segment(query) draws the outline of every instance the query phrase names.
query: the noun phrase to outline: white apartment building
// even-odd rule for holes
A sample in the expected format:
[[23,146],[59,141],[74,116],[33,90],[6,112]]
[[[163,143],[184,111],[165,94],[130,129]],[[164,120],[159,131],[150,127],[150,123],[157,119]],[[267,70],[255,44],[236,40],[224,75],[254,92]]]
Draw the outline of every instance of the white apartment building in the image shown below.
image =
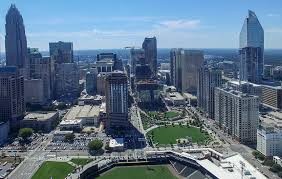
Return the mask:
[[261,125],[257,130],[257,150],[266,156],[281,156],[282,154],[282,128],[266,125]]
[[241,143],[255,143],[257,136],[257,131],[259,115],[259,97],[242,93],[238,91],[231,90],[227,88],[215,88],[215,120],[218,126],[225,132],[230,135]]

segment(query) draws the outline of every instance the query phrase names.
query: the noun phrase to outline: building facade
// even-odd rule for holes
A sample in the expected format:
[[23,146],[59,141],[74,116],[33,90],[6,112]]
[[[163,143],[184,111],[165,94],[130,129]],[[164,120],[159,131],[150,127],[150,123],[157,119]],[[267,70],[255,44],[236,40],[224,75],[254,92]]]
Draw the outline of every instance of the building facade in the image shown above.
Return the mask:
[[128,115],[128,80],[126,74],[120,71],[114,71],[107,76],[106,83],[106,110],[108,118],[106,123],[106,127],[108,131],[114,130],[117,129],[124,129],[128,127],[129,126]]
[[171,59],[171,69],[172,84],[176,87],[177,91],[184,93],[184,92],[188,92],[194,94],[198,93],[197,92],[198,80],[198,71],[203,64],[204,60],[204,56],[202,51],[194,50],[172,49],[170,55],[171,55],[170,59]]
[[73,43],[71,42],[64,42],[60,41],[58,42],[53,42],[49,43],[49,48],[50,56],[54,61],[54,62],[59,64],[64,63],[73,63]]
[[69,99],[74,99],[78,97],[79,93],[79,71],[77,65],[74,63],[62,63],[60,64],[56,64],[55,67],[55,73],[56,71],[55,80],[55,90],[56,98]]
[[221,87],[222,81],[222,71],[218,69],[209,67],[201,67],[199,71],[198,90],[197,94],[198,106],[199,107],[205,112],[207,113],[209,118],[214,119],[214,102],[215,104],[214,97],[214,91],[215,87]]
[[22,16],[19,11],[14,4],[12,4],[6,16],[6,26],[5,24],[6,32],[5,40],[6,58],[6,65],[9,66],[15,66],[19,68],[20,73],[26,76],[28,76],[27,72],[24,69],[28,67],[27,54],[27,42],[25,32],[25,28]]
[[5,122],[10,121],[10,125],[13,127],[17,126],[19,120],[23,119],[25,112],[24,88],[24,76],[20,75],[18,70],[17,67],[1,67],[0,70],[0,121]]
[[259,99],[257,96],[253,96],[226,88],[215,88],[215,120],[218,127],[241,143],[256,143],[257,131],[259,116]]
[[150,68],[154,77],[155,76],[157,75],[157,41],[156,37],[151,37],[153,38],[145,38],[143,43],[142,46],[143,50],[144,48],[146,64],[149,64]]
[[248,16],[245,20],[242,29],[240,33],[240,43],[239,47],[240,61],[240,79],[246,81],[248,81],[254,83],[260,83],[263,77],[264,59],[264,31],[255,13],[249,10],[248,15]]
[[282,154],[282,132],[281,128],[277,128],[273,126],[264,125],[260,125],[258,129],[257,130],[257,150],[267,157],[272,156],[281,156]]
[[262,89],[261,102],[265,105],[272,108],[277,110],[278,109],[282,109],[282,90],[281,86],[276,87],[264,85],[262,85]]
[[87,71],[86,78],[86,90],[87,94],[91,95],[95,95],[97,92],[97,70],[94,71],[88,72]]

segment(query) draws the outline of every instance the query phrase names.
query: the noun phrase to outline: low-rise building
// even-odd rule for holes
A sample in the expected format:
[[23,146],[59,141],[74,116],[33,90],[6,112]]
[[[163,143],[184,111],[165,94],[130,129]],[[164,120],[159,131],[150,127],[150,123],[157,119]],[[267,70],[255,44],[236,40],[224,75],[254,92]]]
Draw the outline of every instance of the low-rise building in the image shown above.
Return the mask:
[[264,85],[262,87],[262,100],[261,100],[263,104],[274,109],[282,109],[282,87],[280,86],[276,87]]
[[73,131],[55,131],[53,137],[53,139],[52,140],[56,142],[57,141],[64,141],[65,140],[65,136],[71,134],[73,134]]
[[124,138],[113,138],[115,139],[111,139],[109,142],[109,147],[114,151],[123,151],[124,149]]
[[166,95],[168,100],[174,105],[172,106],[178,106],[185,105],[185,98],[178,92],[170,92],[169,94],[169,91]]
[[49,132],[55,127],[59,119],[59,112],[55,111],[56,112],[33,112],[26,115],[23,120],[20,121],[20,127],[23,128],[28,127],[26,128],[31,128],[36,131]]
[[63,130],[61,131],[66,130],[81,131],[82,127],[83,129],[82,120],[80,119],[77,119],[73,120],[62,120],[59,125],[60,130]]
[[103,99],[104,99],[104,97],[99,95],[94,96],[86,94],[82,96],[78,99],[78,103],[80,104],[87,105],[97,105],[101,104]]

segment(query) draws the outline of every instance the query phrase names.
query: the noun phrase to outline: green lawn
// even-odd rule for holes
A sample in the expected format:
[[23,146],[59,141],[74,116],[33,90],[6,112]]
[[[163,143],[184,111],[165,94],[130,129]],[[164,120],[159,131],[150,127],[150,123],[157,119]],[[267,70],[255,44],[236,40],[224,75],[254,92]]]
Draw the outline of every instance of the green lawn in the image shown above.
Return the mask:
[[180,113],[175,111],[168,111],[170,112],[165,112],[165,117],[170,119],[173,118],[180,116]]
[[181,138],[185,138],[187,136],[191,137],[193,143],[202,142],[203,142],[209,138],[209,136],[201,132],[199,128],[183,126],[175,125],[177,126],[166,126],[168,127],[163,126],[152,130],[148,133],[148,135],[152,135],[152,133],[154,134],[154,138],[153,139],[155,143],[162,144],[168,144],[172,143],[175,144],[177,139]]
[[71,162],[75,163],[75,164],[84,166],[85,165],[93,161],[93,159],[79,158],[75,158],[71,159]]
[[177,179],[169,170],[166,166],[136,166],[132,167],[117,167],[105,173],[98,177],[98,179]]
[[62,179],[66,178],[68,174],[72,172],[74,169],[74,167],[65,162],[60,162],[46,161],[48,162],[44,162],[42,165],[34,175],[32,178],[33,179],[50,179],[51,177],[54,179]]

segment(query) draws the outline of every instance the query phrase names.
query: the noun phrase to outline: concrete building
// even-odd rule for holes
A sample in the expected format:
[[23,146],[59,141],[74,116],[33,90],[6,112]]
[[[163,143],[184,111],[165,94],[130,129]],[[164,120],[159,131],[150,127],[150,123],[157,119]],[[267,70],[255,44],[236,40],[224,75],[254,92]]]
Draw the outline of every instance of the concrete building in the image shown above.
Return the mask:
[[263,77],[264,59],[264,31],[255,13],[249,10],[248,15],[245,20],[242,29],[240,33],[239,43],[240,67],[240,78],[242,81],[246,81],[254,83],[260,83]]
[[173,106],[182,106],[180,105],[184,106],[186,103],[185,98],[178,92],[168,92],[166,95],[166,96],[169,101],[170,102],[171,102]]
[[264,65],[264,73],[263,78],[268,80],[272,80],[273,78],[273,72],[274,68],[273,65]]
[[13,127],[17,127],[18,125],[18,121],[24,118],[25,110],[24,89],[24,77],[20,75],[18,70],[17,67],[0,67],[0,121],[7,122],[5,121],[10,121],[10,125]]
[[82,126],[98,126],[99,122],[99,118],[100,106],[96,105],[95,106],[89,105],[77,105],[73,107],[72,107],[63,118],[62,121],[64,123],[60,123],[60,127],[62,124],[66,124],[70,121],[80,121]]
[[56,142],[59,141],[64,141],[65,140],[65,136],[71,134],[73,134],[73,131],[57,131],[57,129],[54,133],[52,141]]
[[44,95],[44,84],[42,79],[31,79],[29,80],[25,79],[24,82],[24,89],[25,93],[24,95],[25,99],[25,103],[31,105],[44,105],[48,102],[45,100],[47,100]]
[[136,73],[136,65],[139,64],[145,64],[145,53],[144,49],[140,48],[132,48],[130,51],[130,73],[133,75],[137,74]]
[[124,150],[124,138],[113,138],[115,139],[111,139],[109,142],[109,147],[114,151],[120,152]]
[[222,83],[222,71],[216,68],[208,67],[202,67],[201,69],[200,67],[199,74],[197,98],[198,102],[197,101],[198,107],[199,107],[205,112],[207,113],[209,118],[214,119],[214,91],[215,87],[221,87]]
[[20,123],[20,127],[23,128],[31,128],[36,131],[41,131],[47,133],[54,129],[59,120],[59,112],[55,111],[57,112],[36,112],[27,114],[24,118]]
[[241,143],[256,143],[257,130],[259,117],[259,99],[257,96],[253,96],[226,88],[215,88],[215,120],[217,125],[225,132],[230,135]]
[[59,97],[59,99],[63,98],[64,99],[75,99],[78,97],[79,93],[79,73],[77,65],[74,63],[62,63],[60,64],[56,64],[55,69],[56,74],[55,75],[55,95],[58,100]]
[[129,126],[128,115],[128,80],[126,74],[120,71],[114,71],[107,76],[106,83],[106,108],[108,120],[107,119],[106,125],[107,131],[109,131],[123,129],[127,128]]
[[28,67],[27,54],[27,43],[25,31],[25,28],[22,16],[19,11],[16,7],[15,4],[12,4],[7,13],[6,18],[6,22],[5,26],[6,32],[5,38],[6,60],[6,65],[9,66],[14,66],[19,68],[19,72],[26,77],[28,76],[27,71],[24,70]]
[[98,75],[97,71],[93,71],[91,72],[87,72],[86,77],[86,90],[87,94],[91,95],[95,95],[97,92],[97,75]]
[[117,57],[117,54],[111,53],[99,53],[101,54],[97,54],[97,60],[96,60],[97,62],[102,61],[111,61],[113,62],[113,66],[111,71],[115,70],[119,70],[123,71],[123,65],[122,60]]
[[171,52],[171,70],[172,84],[176,87],[178,92],[183,92],[181,93],[187,92],[195,94],[197,93],[198,79],[198,71],[203,64],[204,58],[203,53],[202,51],[194,50],[172,49]]
[[54,64],[50,57],[42,57],[41,53],[35,48],[29,48],[28,51],[29,69],[30,79],[42,79],[43,83],[43,90],[45,100],[50,102],[53,96],[54,82],[54,74],[55,76],[54,69]]
[[106,88],[106,78],[108,74],[109,73],[99,73],[97,76],[97,94],[104,96],[105,96]]
[[103,73],[108,72],[112,72],[113,70],[114,65],[114,61],[111,59],[103,59],[99,61],[97,61],[95,62],[94,67],[97,68],[98,72],[98,73],[105,72]]
[[262,123],[257,130],[257,150],[267,157],[272,156],[281,156],[282,154],[282,126],[275,126],[271,124]]
[[157,42],[156,37],[151,37],[153,38],[145,38],[143,44],[142,43],[142,47],[144,50],[145,54],[145,58],[146,64],[148,64],[150,67],[152,73],[154,78],[157,74]]
[[273,70],[273,79],[276,80],[281,81],[282,79],[282,66],[276,66]]
[[262,91],[261,102],[265,105],[274,109],[282,109],[282,87],[280,86],[276,87],[264,85],[262,85]]
[[51,59],[55,61],[54,62],[58,64],[65,63],[73,63],[73,43],[71,42],[64,42],[60,41],[58,42],[53,42],[49,43],[49,50]]

